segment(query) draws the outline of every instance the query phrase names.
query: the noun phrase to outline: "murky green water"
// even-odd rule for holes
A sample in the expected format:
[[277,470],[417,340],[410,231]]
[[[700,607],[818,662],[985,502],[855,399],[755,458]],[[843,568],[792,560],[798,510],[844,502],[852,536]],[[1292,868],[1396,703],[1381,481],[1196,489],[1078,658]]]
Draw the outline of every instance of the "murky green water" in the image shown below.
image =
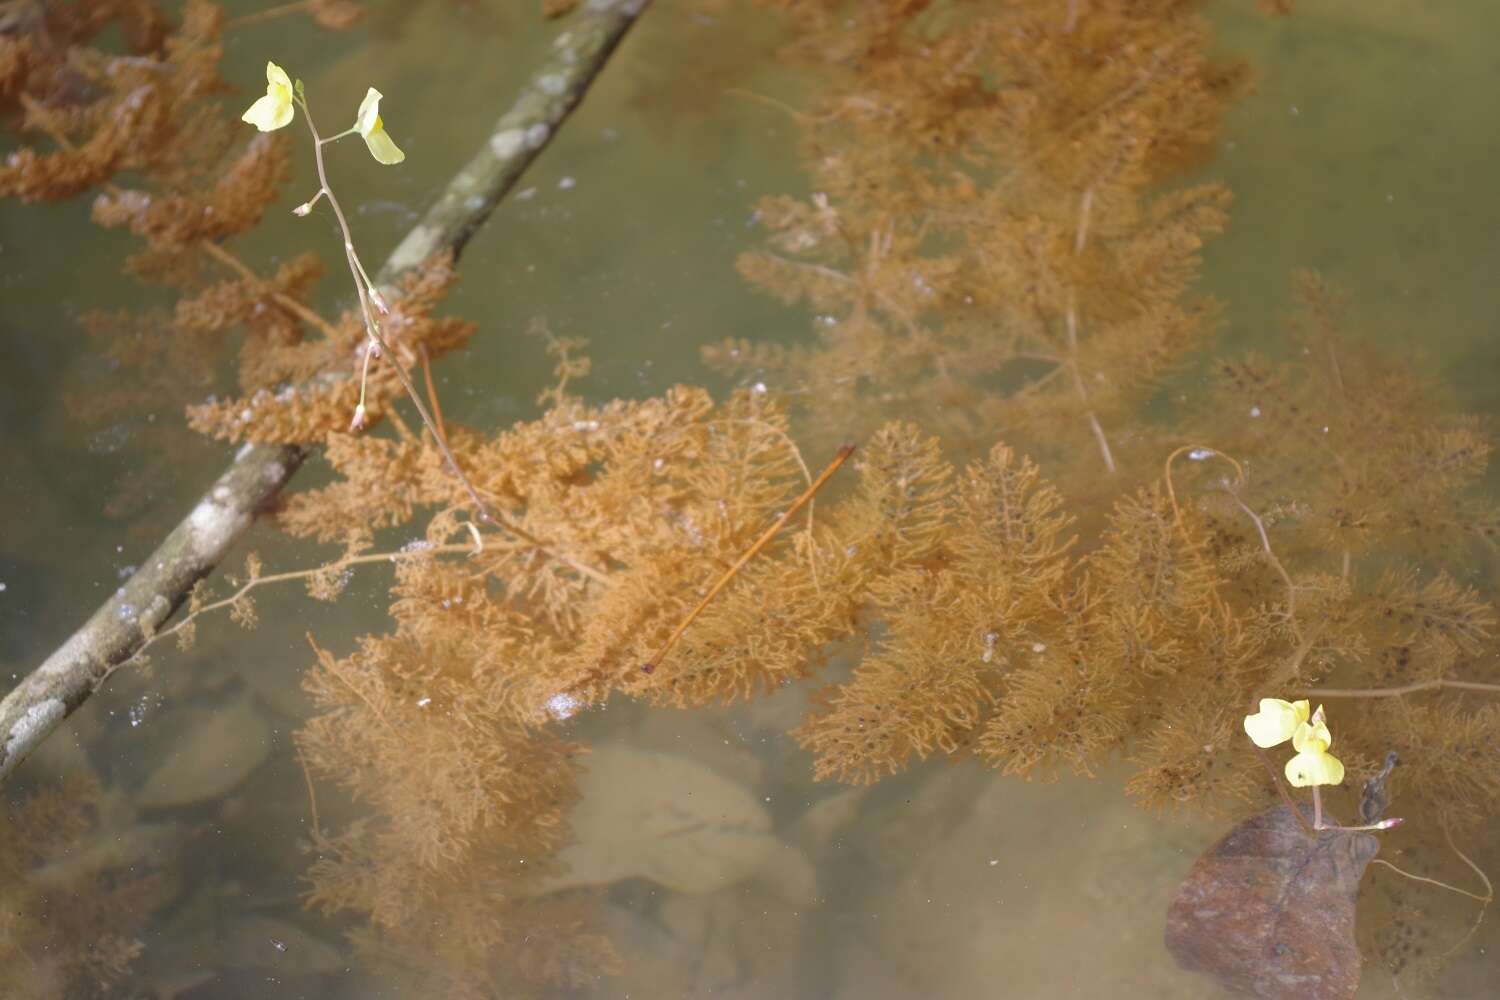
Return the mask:
[[[929,765],[864,792],[812,784],[807,759],[786,737],[804,693],[791,690],[747,709],[683,714],[620,706],[578,724],[580,735],[693,760],[762,808],[779,851],[748,871],[729,858],[684,892],[615,868],[604,921],[628,961],[625,973],[580,994],[601,997],[1206,997],[1214,988],[1177,969],[1160,944],[1165,909],[1178,881],[1223,827],[1189,815],[1149,815],[1125,799],[1118,773],[1042,786],[1004,779],[971,763]],[[438,372],[449,416],[488,429],[531,415],[551,364],[525,325],[543,315],[556,333],[592,340],[591,396],[645,396],[681,380],[719,384],[698,365],[697,346],[731,336],[781,340],[801,336],[807,319],[754,293],[733,271],[758,196],[802,189],[791,121],[729,89],[785,93],[769,22],[750,12],[691,10],[661,1],[638,25],[580,111],[466,251],[450,311],[479,321],[482,333]],[[1388,0],[1304,0],[1296,17],[1269,21],[1241,0],[1214,5],[1223,50],[1248,56],[1260,73],[1259,91],[1233,113],[1221,154],[1201,171],[1235,191],[1232,229],[1207,250],[1206,283],[1228,306],[1220,344],[1237,349],[1263,342],[1289,305],[1289,271],[1314,266],[1350,290],[1362,332],[1437,369],[1467,410],[1500,410],[1494,322],[1499,204],[1491,101],[1500,73],[1495,14],[1483,4],[1420,7]],[[159,652],[152,672],[117,676],[6,792],[80,765],[95,770],[112,796],[103,841],[159,880],[152,921],[126,930],[146,944],[130,978],[130,996],[367,997],[395,995],[360,971],[340,925],[302,910],[309,798],[290,738],[307,709],[299,688],[309,630],[335,649],[385,624],[384,580],[370,573],[336,605],[311,607],[296,593],[265,593],[257,631],[207,622],[192,653]],[[179,432],[176,406],[102,427],[72,420],[62,400],[110,379],[75,324],[81,311],[140,306],[150,294],[116,273],[130,240],[89,226],[85,204],[30,207],[0,204],[0,525],[0,675],[20,675],[64,639],[187,509],[224,463],[225,449]],[[372,81],[386,93],[385,120],[410,157],[399,171],[375,171],[356,148],[336,150],[332,167],[367,260],[381,260],[486,132],[556,29],[522,8],[425,2],[415,15],[329,36],[283,20],[235,34],[223,72],[253,93],[268,56],[305,78],[315,107],[348,105]],[[1436,983],[1400,986],[1371,968],[1359,996],[1489,996],[1496,921],[1491,920]],[[266,259],[338,247],[329,223],[278,214],[239,245],[244,257]],[[197,754],[228,777],[228,791],[183,802],[169,779],[174,757]],[[101,510],[119,477],[165,446],[175,457],[117,518]],[[306,551],[259,527],[248,542],[274,568],[307,565]],[[285,209],[311,194],[311,165],[300,153]],[[354,814],[351,806],[320,799],[325,825]],[[322,302],[344,303],[347,289],[330,276]]]

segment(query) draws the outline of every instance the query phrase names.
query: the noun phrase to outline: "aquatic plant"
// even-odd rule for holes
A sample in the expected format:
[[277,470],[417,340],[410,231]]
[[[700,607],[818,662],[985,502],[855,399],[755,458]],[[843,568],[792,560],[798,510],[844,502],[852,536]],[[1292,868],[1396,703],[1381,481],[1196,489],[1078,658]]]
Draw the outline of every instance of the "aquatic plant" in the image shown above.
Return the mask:
[[[439,256],[382,291],[344,241],[361,308],[329,322],[306,304],[321,265],[306,256],[259,277],[222,246],[258,221],[289,167],[284,140],[205,132],[189,156],[180,143],[216,82],[220,12],[194,0],[177,30],[143,19],[143,47],[161,54],[138,110],[102,71],[100,97],[78,112],[27,112],[58,148],[24,154],[0,171],[0,192],[56,199],[102,184],[94,215],[147,241],[130,268],[185,291],[169,319],[95,321],[116,358],[196,389],[237,336],[239,395],[192,406],[189,424],[220,440],[320,453],[334,481],[284,498],[274,518],[291,536],[344,548],[305,569],[266,575],[256,561],[228,599],[197,590],[180,621],[152,620],[145,639],[182,638],[219,604],[251,622],[255,587],[299,578],[315,599],[334,598],[352,566],[392,563],[391,629],[341,654],[314,641],[306,685],[316,711],[297,740],[310,775],[361,802],[367,815],[342,829],[315,830],[312,902],[367,918],[370,950],[446,996],[581,983],[619,964],[578,903],[536,898],[536,887],[566,839],[581,748],[558,735],[556,723],[618,695],[683,709],[749,698],[849,663],[792,733],[820,777],[867,784],[935,754],[964,755],[1014,775],[1089,774],[1112,753],[1135,767],[1127,788],[1144,803],[1245,811],[1274,794],[1244,737],[1246,710],[1268,694],[1291,695],[1248,728],[1296,741],[1296,782],[1331,788],[1377,775],[1390,749],[1406,763],[1390,780],[1413,838],[1474,837],[1500,807],[1500,708],[1477,700],[1499,685],[1491,595],[1466,573],[1496,536],[1496,510],[1477,490],[1491,447],[1476,420],[1448,414],[1439,388],[1347,337],[1338,295],[1312,274],[1296,279],[1303,306],[1287,361],[1232,357],[1207,364],[1212,388],[1167,408],[1158,389],[1201,359],[1219,307],[1193,293],[1203,241],[1226,224],[1229,193],[1216,184],[1172,187],[1184,167],[1202,162],[1248,71],[1208,58],[1209,31],[1191,2],[788,4],[797,37],[786,55],[819,73],[825,88],[812,109],[788,111],[803,128],[812,195],[760,203],[761,245],[740,258],[746,280],[815,314],[815,338],[802,346],[723,342],[706,359],[746,382],[721,401],[690,385],[644,399],[589,403],[576,389],[589,370],[580,344],[543,333],[557,366],[536,418],[500,428],[458,427],[412,376],[473,335],[473,325],[433,315],[456,270]],[[852,472],[802,514],[818,461],[849,437],[860,441]],[[246,120],[280,129],[301,95],[276,68]],[[381,163],[397,159],[370,90],[353,127]],[[43,92],[51,75],[5,68],[0,95]],[[1339,705],[1339,758],[1310,706],[1311,699]],[[399,526],[420,539],[396,553],[377,550],[374,532]],[[161,187],[122,191],[107,178],[129,167]],[[6,39],[0,66],[26,66],[31,42]],[[420,412],[420,428],[400,418],[403,396]],[[235,276],[208,282],[205,260]]]
[[101,849],[98,814],[104,798],[96,780],[73,774],[56,787],[39,789],[19,801],[8,801],[4,838],[0,838],[0,896],[6,901],[0,915],[0,956],[7,968],[5,995],[22,1000],[101,994],[123,981],[145,946],[134,932],[136,915],[150,905],[157,879],[136,865],[121,862],[130,852],[116,844]]

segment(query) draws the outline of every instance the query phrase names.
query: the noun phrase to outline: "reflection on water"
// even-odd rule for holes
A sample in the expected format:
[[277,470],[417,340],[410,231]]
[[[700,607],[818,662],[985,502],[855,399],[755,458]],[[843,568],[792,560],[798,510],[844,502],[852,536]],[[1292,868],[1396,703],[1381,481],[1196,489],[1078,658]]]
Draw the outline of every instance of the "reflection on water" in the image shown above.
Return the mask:
[[[533,892],[577,903],[620,953],[618,974],[560,989],[557,995],[791,997],[1206,997],[1217,988],[1176,968],[1160,941],[1169,901],[1196,858],[1242,816],[1146,811],[1125,796],[1126,766],[1109,762],[1094,779],[1022,782],[965,759],[931,761],[867,788],[812,782],[810,757],[790,740],[810,693],[792,685],[743,707],[685,712],[614,700],[565,720],[565,734],[590,746],[566,869],[549,873]],[[0,857],[0,892],[49,918],[36,929],[0,925],[0,952],[20,946],[18,996],[61,996],[59,982],[109,982],[117,995],[172,997],[421,997],[367,965],[345,937],[360,924],[303,907],[314,835],[359,821],[365,807],[308,778],[291,737],[311,712],[300,678],[312,659],[304,633],[343,654],[359,635],[387,628],[387,578],[360,573],[339,603],[313,605],[296,592],[261,590],[258,629],[206,621],[191,652],[154,651],[154,666],[120,674],[7,786],[9,846]],[[449,419],[492,430],[532,416],[553,367],[540,342],[519,335],[538,314],[560,335],[591,338],[589,398],[644,398],[680,381],[717,384],[698,362],[698,347],[732,338],[779,342],[800,336],[807,319],[753,292],[733,263],[764,236],[751,223],[760,196],[802,189],[795,122],[747,92],[799,103],[801,83],[772,61],[781,36],[755,11],[663,4],[648,14],[577,115],[468,250],[449,310],[481,322],[481,335],[436,372]],[[1233,225],[1208,248],[1204,284],[1226,304],[1225,342],[1235,350],[1270,345],[1294,266],[1315,266],[1349,290],[1371,338],[1403,355],[1422,351],[1469,411],[1494,409],[1489,313],[1496,195],[1487,183],[1493,135],[1473,126],[1494,73],[1489,12],[1332,0],[1271,21],[1238,2],[1215,6],[1220,46],[1255,63],[1259,89],[1233,113],[1217,156],[1198,170],[1234,190]],[[116,274],[129,240],[89,226],[84,205],[28,206],[0,204],[1,322],[8,389],[1,400],[0,654],[13,677],[35,666],[137,564],[219,470],[225,451],[181,431],[177,401],[103,426],[70,415],[116,376],[76,329],[80,312],[159,303],[156,294]],[[267,55],[303,68],[311,93],[348,94],[377,79],[409,163],[395,174],[337,165],[366,259],[379,260],[482,136],[556,29],[528,9],[427,3],[421,16],[387,14],[344,36],[263,25],[234,36],[223,73],[254,82]],[[1418,966],[1462,940],[1476,905],[1450,893],[1409,889],[1387,870],[1373,869],[1363,889],[1387,930],[1367,948]],[[1486,996],[1493,920],[1432,977],[1395,978],[1370,961],[1359,996]],[[282,259],[331,237],[280,212],[242,242],[245,255]],[[307,550],[262,525],[248,542],[274,568],[307,565]],[[306,198],[309,165],[299,157],[283,209]],[[329,281],[321,305],[343,305],[347,291]],[[1474,859],[1491,872],[1498,855],[1484,845]],[[1420,852],[1396,850],[1396,863],[1421,865]],[[167,452],[146,481],[130,473]],[[64,774],[73,799],[49,799]]]

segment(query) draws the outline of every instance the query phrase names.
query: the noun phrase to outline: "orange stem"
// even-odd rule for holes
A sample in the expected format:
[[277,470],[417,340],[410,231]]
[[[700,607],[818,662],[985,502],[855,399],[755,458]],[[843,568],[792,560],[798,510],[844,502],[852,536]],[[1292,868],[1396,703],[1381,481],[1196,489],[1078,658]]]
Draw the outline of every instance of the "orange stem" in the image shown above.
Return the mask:
[[719,593],[723,591],[742,568],[800,511],[853,453],[856,446],[848,443],[840,448],[835,456],[819,475],[796,500],[740,557],[719,579],[693,610],[676,628],[658,652],[641,666],[643,672],[650,673],[661,663],[695,619]]
[[439,400],[434,384],[430,367],[429,357],[425,344],[417,343],[418,351],[422,365],[425,385],[433,415],[435,427],[435,432],[445,445],[447,444],[445,428]]

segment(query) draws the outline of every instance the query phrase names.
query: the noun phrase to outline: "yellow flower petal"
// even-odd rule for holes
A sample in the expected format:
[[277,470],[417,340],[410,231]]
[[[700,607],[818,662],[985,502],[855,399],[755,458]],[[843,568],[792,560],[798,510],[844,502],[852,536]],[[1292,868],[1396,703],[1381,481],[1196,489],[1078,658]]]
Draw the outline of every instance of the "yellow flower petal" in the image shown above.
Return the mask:
[[370,87],[362,101],[357,113],[356,128],[362,135],[366,135],[380,127],[379,112],[379,104],[383,96],[376,88]]
[[255,126],[262,132],[269,132],[283,127],[292,120],[294,112],[290,101],[280,101],[276,96],[269,94],[258,99],[242,114],[242,120]]
[[294,115],[292,83],[284,70],[273,62],[267,62],[267,93],[256,101],[242,114],[242,120],[256,126],[261,132],[269,132],[283,127],[291,121]]
[[1247,734],[1257,746],[1264,748],[1274,747],[1292,738],[1300,725],[1305,723],[1309,716],[1309,704],[1305,699],[1294,703],[1279,699],[1267,699],[1260,700],[1260,711],[1253,715],[1247,715],[1244,720],[1244,727]]
[[369,150],[374,158],[382,164],[391,165],[402,162],[405,158],[404,154],[391,139],[384,129],[383,122],[379,115],[379,104],[383,95],[371,86],[362,101],[357,114],[356,129],[364,139]]
[[1331,736],[1326,723],[1319,717],[1315,722],[1304,722],[1298,725],[1292,737],[1293,748],[1300,753],[1306,752],[1321,753],[1327,750],[1331,745]]
[[378,128],[363,136],[370,152],[374,158],[382,164],[391,165],[402,162],[405,157],[404,152],[399,149],[383,128]]
[[1344,764],[1332,755],[1321,751],[1304,751],[1297,754],[1286,763],[1285,772],[1288,782],[1295,787],[1307,787],[1317,785],[1337,785],[1342,783],[1345,773]]
[[278,65],[271,61],[267,62],[267,72],[268,92],[274,87],[284,88],[289,94],[292,88],[292,82],[287,73]]

